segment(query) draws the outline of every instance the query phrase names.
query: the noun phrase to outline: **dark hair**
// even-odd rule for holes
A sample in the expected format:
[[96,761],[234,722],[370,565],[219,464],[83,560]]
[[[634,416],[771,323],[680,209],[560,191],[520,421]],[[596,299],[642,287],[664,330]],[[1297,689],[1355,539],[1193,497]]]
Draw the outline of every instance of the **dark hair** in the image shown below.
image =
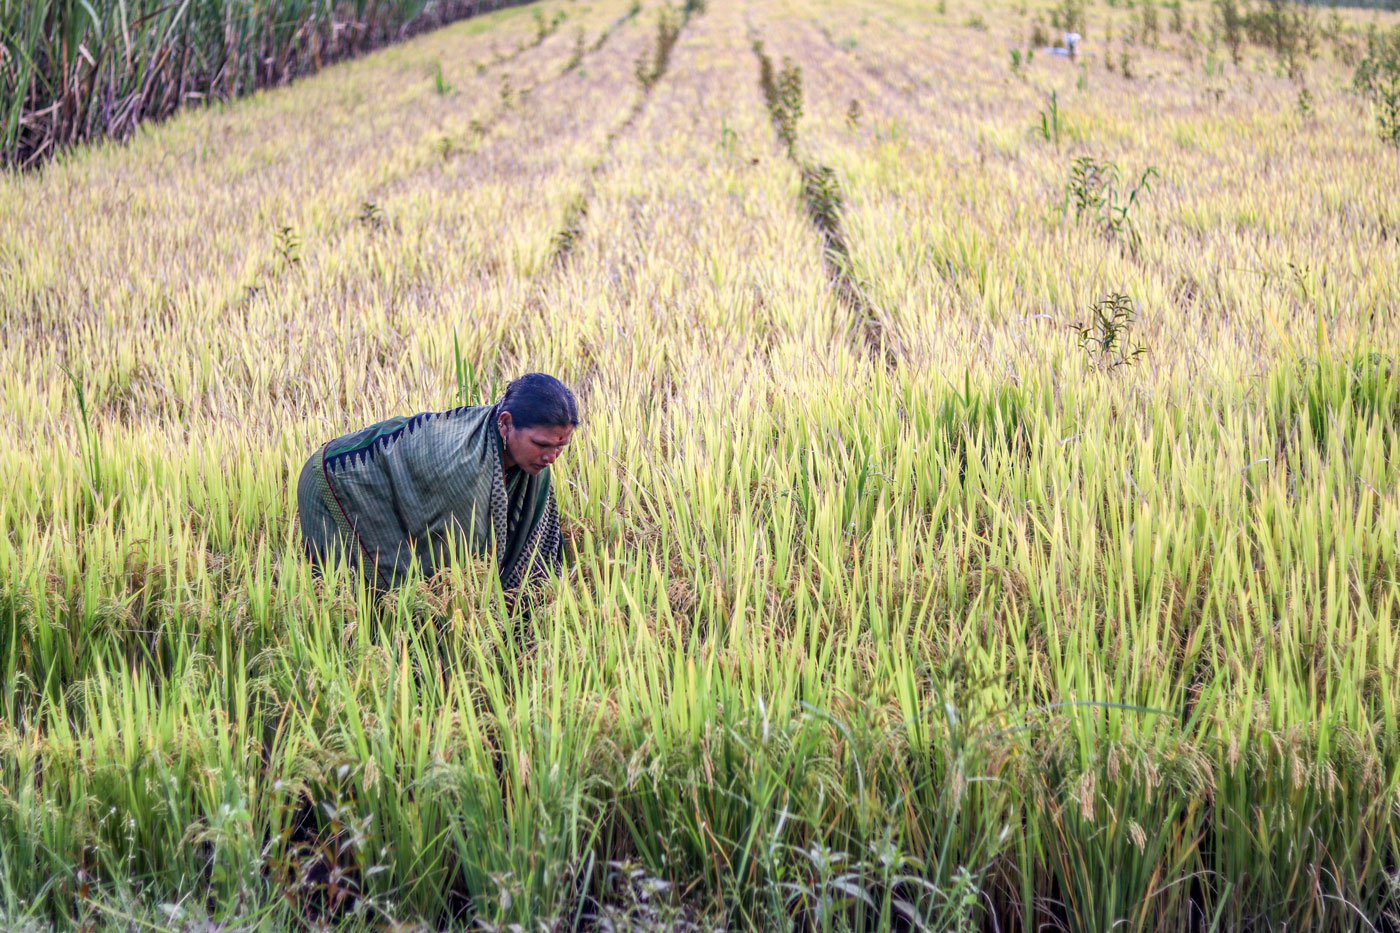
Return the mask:
[[576,398],[563,383],[551,376],[541,373],[528,373],[513,381],[508,385],[497,408],[510,413],[513,425],[518,428],[526,428],[538,426],[577,426],[579,422]]

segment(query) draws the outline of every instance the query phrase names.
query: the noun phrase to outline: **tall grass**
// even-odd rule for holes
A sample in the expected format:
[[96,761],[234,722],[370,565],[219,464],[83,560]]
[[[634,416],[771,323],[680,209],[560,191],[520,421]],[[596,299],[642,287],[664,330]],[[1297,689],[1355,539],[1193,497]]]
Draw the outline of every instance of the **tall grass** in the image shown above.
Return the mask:
[[268,3],[233,0],[0,0],[0,164],[34,165],[72,144],[102,137],[122,138],[145,120],[161,118],[193,102],[228,99],[260,87],[283,83],[334,62],[427,28],[510,4],[511,0],[278,0]]

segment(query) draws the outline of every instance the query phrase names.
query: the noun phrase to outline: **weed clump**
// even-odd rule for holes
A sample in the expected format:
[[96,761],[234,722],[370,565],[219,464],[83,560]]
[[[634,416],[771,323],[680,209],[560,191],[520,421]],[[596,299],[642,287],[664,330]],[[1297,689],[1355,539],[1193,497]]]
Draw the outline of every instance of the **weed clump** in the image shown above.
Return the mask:
[[1320,27],[1317,13],[1311,5],[1284,0],[1261,0],[1253,7],[1238,0],[1215,0],[1217,30],[1230,51],[1232,60],[1237,66],[1242,63],[1244,43],[1248,43],[1273,51],[1289,76],[1296,79],[1302,76],[1302,63],[1316,53]]
[[[754,39],[753,49],[760,64],[760,85],[778,135],[791,155],[794,151],[797,139],[798,127],[803,111],[802,67],[785,55],[781,70],[775,73],[771,59],[767,56],[762,40]],[[855,120],[860,116],[857,108]]]
[[844,200],[836,173],[829,165],[805,165],[801,167],[804,192],[810,216],[822,232],[829,245],[844,253],[844,243],[840,235],[841,218]]
[[575,43],[569,59],[566,64],[563,70],[566,73],[573,71],[578,67],[587,51],[586,34],[583,27],[579,27],[575,34]]
[[300,263],[302,241],[297,231],[292,226],[283,226],[274,234],[274,247],[279,258],[287,265],[294,265]]
[[1153,0],[1145,0],[1140,9],[1140,23],[1139,34],[1146,45],[1156,47],[1160,37],[1160,20],[1157,7]]
[[365,200],[361,204],[357,219],[362,225],[374,230],[382,229],[385,224],[384,212],[378,204]]
[[1149,179],[1160,176],[1155,168],[1150,167],[1144,171],[1134,186],[1124,192],[1120,168],[1111,161],[1097,159],[1091,156],[1080,156],[1073,161],[1065,192],[1064,213],[1073,212],[1076,221],[1089,217],[1108,238],[1124,240],[1135,255],[1142,239],[1131,216],[1141,193],[1150,190]]
[[755,38],[752,43],[752,48],[759,63],[760,71],[760,87],[771,113],[776,95],[776,84],[771,59],[767,56],[763,41]]
[[533,14],[536,31],[533,45],[537,46],[541,44],[558,29],[567,18],[567,12],[561,9],[556,11],[552,17],[546,18],[542,10],[536,9]]
[[1314,99],[1309,89],[1305,86],[1300,89],[1297,100],[1297,108],[1301,117],[1305,119],[1311,117],[1314,111]]
[[782,68],[778,75],[776,100],[774,106],[774,115],[780,137],[790,150],[795,146],[797,138],[797,127],[803,113],[803,98],[801,67],[785,56]]
[[1084,12],[1086,4],[1081,0],[1064,0],[1050,12],[1050,21],[1053,28],[1069,33],[1083,33],[1085,24]]
[[682,24],[675,17],[670,10],[666,9],[659,15],[654,53],[649,57],[644,51],[634,63],[634,74],[643,91],[649,93],[668,68],[670,55],[678,39]]
[[1128,334],[1136,319],[1136,313],[1131,298],[1125,294],[1113,293],[1092,305],[1088,322],[1069,325],[1079,338],[1079,344],[1095,365],[1107,370],[1134,363],[1147,351],[1144,346],[1133,344]]
[[1367,52],[1357,66],[1352,81],[1353,88],[1374,104],[1378,132],[1383,141],[1400,147],[1400,25],[1386,34],[1372,28],[1367,37]]
[[1233,63],[1238,67],[1242,61],[1242,46],[1244,38],[1244,16],[1235,0],[1216,0],[1216,9],[1221,35],[1230,52]]

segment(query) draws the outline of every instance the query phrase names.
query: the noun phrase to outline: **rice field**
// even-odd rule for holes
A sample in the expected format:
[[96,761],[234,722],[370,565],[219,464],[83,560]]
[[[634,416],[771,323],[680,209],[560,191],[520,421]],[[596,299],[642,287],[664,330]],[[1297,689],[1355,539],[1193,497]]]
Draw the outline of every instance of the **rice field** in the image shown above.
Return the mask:
[[[1379,131],[1382,107],[1354,88],[1356,62],[1400,21],[1383,10],[1322,11],[1297,44],[1230,43],[1220,4],[1127,5],[897,0],[545,0],[461,22],[226,105],[199,108],[0,179],[0,846],[0,926],[13,929],[240,929],[1395,930],[1400,924],[1400,153]],[[507,601],[485,558],[377,597],[347,573],[312,576],[295,527],[295,476],[322,441],[392,415],[493,401],[507,380],[534,369],[557,375],[578,392],[585,421],[555,468],[569,569],[526,601]],[[1039,48],[1073,17],[1085,39],[1075,60]]]

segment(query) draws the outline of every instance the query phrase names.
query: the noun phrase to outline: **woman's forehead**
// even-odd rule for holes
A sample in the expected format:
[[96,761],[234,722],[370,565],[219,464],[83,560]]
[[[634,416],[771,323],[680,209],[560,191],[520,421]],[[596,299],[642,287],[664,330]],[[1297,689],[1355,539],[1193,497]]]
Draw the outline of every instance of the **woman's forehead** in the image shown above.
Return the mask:
[[574,430],[573,426],[540,425],[525,429],[527,435],[531,440],[548,445],[564,445],[568,443]]

